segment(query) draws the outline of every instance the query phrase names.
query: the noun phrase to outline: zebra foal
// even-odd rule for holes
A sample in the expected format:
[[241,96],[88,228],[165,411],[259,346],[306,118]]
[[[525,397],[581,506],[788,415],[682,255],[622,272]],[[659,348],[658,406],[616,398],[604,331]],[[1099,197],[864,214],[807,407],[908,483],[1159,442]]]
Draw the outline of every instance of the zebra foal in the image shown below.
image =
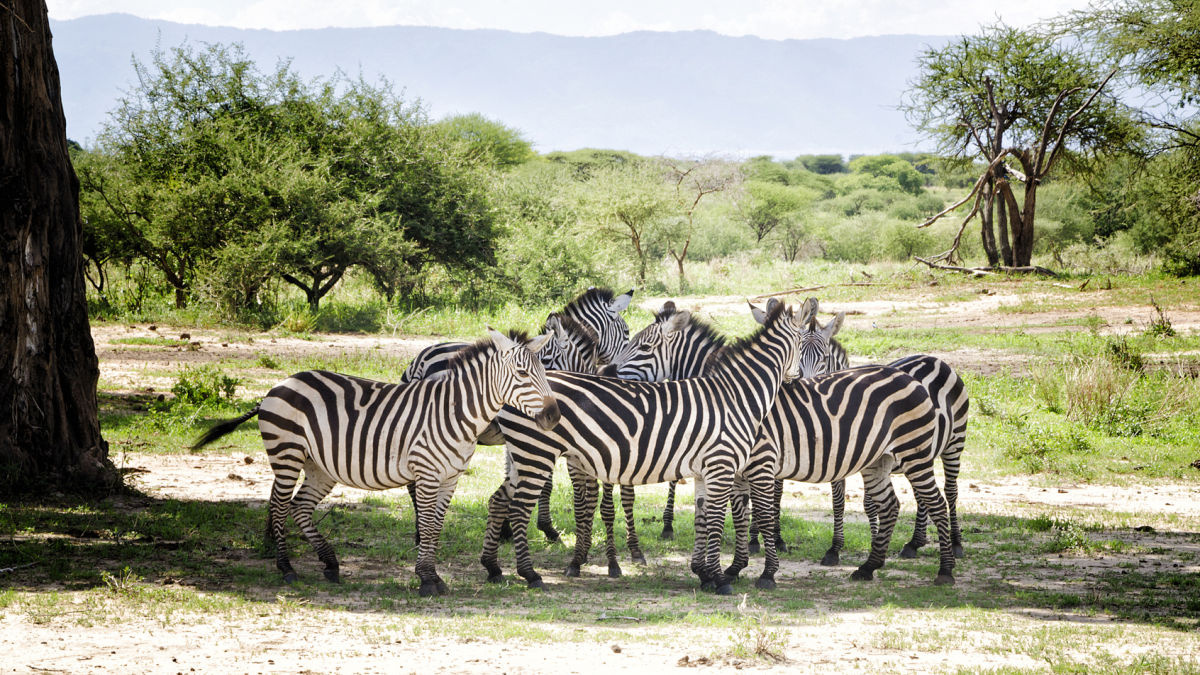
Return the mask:
[[[421,541],[415,569],[423,596],[443,594],[449,590],[435,569],[435,556],[445,512],[458,480],[473,455],[477,438],[505,404],[527,413],[537,428],[552,428],[560,416],[542,366],[534,354],[550,340],[546,334],[527,341],[523,335],[508,336],[490,329],[490,337],[462,350],[448,364],[444,376],[430,380],[395,385],[324,371],[303,371],[276,385],[253,410],[238,418],[215,424],[193,444],[194,451],[231,432],[255,415],[274,476],[269,506],[269,529],[276,546],[276,564],[287,583],[298,578],[287,553],[285,525],[288,511],[325,565],[324,574],[329,581],[339,581],[339,566],[334,550],[315,528],[311,515],[317,504],[339,483],[366,490],[382,490],[415,483]],[[297,490],[296,485],[302,470],[304,477]]]

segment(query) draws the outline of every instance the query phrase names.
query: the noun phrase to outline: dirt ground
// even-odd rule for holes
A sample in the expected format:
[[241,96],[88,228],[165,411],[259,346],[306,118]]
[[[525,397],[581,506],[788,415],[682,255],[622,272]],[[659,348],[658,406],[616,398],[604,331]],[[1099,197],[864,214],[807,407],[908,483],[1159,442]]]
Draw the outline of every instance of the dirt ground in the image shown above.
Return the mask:
[[[266,604],[256,618],[189,617],[178,622],[146,614],[84,627],[60,622],[38,624],[12,612],[0,617],[0,672],[194,672],[633,673],[668,667],[699,667],[703,673],[750,669],[795,672],[908,672],[951,671],[963,667],[1047,670],[1047,662],[988,643],[987,636],[965,635],[950,648],[934,651],[887,647],[888,634],[948,630],[919,611],[821,609],[813,620],[787,630],[784,663],[711,658],[712,646],[702,647],[695,630],[648,641],[573,641],[550,647],[536,642],[453,636],[404,624],[381,612],[292,611]],[[405,337],[339,335],[307,340],[165,326],[109,324],[93,329],[101,369],[102,389],[114,393],[168,392],[179,367],[232,358],[255,360],[261,355],[300,356],[383,350],[390,355],[411,355],[432,341]],[[1033,505],[1050,512],[1062,508],[1083,509],[1101,518],[1117,504],[1139,513],[1200,517],[1200,496],[1193,485],[1164,483],[1137,486],[1043,485],[1035,479],[1007,477],[1001,482],[963,478],[961,502],[974,513],[1011,514]],[[996,312],[1002,304],[1028,302],[1028,297],[982,294],[969,301],[949,304],[919,301],[828,303],[822,310],[848,312],[847,325],[863,330],[936,322],[940,326],[980,327],[1021,326],[1028,330],[1061,325],[1064,318],[1099,315],[1106,331],[1119,332],[1150,322],[1147,307],[1110,307],[1040,314]],[[152,455],[124,451],[113,458],[145,493],[166,498],[255,502],[266,500],[271,471],[261,457],[235,455]],[[1175,655],[1195,664],[1200,657],[1200,637],[1154,633],[1121,641],[1152,654]],[[1009,354],[963,349],[937,354],[959,370],[979,372],[1023,368],[1020,358]],[[1174,565],[1183,573],[1200,574],[1200,544],[1190,543],[1191,564],[1182,566],[1144,554],[1112,555],[1078,560],[1078,565],[1104,567]],[[814,519],[828,518],[827,487],[788,484],[785,504],[789,510]],[[1004,614],[1018,634],[1039,635],[1046,620],[1110,622],[1107,617],[1049,617],[1033,609]],[[744,298],[686,298],[678,304],[716,316],[744,312]],[[781,585],[823,571],[816,563],[785,558],[779,577]],[[185,335],[186,347],[124,345],[116,339],[157,336],[174,338]],[[1170,312],[1176,330],[1200,331],[1200,311],[1189,309]],[[968,586],[995,572],[962,565],[957,583]],[[241,373],[256,390],[269,388],[271,371]],[[328,501],[357,503],[363,493],[338,486]],[[547,570],[547,583],[564,590],[571,583]],[[861,504],[861,484],[851,480],[849,499]],[[1163,546],[1161,530],[1145,534],[1146,544]],[[905,481],[896,482],[903,503],[912,503]],[[63,592],[61,603],[84,602],[78,594]],[[647,299],[641,305],[657,310],[662,299]],[[549,623],[552,630],[587,630]],[[1178,548],[1178,537],[1166,544]]]

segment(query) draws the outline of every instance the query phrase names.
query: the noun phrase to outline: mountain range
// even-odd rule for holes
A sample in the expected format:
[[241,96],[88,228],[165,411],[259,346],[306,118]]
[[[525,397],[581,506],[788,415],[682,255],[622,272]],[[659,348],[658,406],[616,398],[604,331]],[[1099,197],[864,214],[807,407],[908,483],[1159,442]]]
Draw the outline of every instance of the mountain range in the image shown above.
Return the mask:
[[373,81],[383,75],[409,100],[420,99],[431,117],[476,112],[521,130],[539,152],[590,147],[628,150],[643,154],[793,157],[810,153],[856,154],[922,149],[921,139],[897,108],[908,82],[917,75],[915,58],[923,48],[947,44],[949,36],[900,35],[838,39],[778,40],[726,36],[706,31],[629,33],[607,37],[571,37],[546,34],[404,26],[278,31],[187,25],[109,13],[51,23],[69,137],[85,144],[93,141],[120,97],[135,86],[134,59],[147,64],[154,49],[208,43],[240,43],[265,73],[283,58],[305,78],[328,77],[338,70]]

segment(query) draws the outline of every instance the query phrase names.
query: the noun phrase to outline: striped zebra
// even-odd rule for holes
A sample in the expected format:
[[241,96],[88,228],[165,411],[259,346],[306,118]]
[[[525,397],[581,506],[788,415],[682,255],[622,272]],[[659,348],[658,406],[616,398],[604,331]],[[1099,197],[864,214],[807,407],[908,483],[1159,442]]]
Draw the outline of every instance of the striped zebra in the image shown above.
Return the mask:
[[[285,525],[288,512],[316,551],[328,580],[339,582],[339,565],[332,547],[315,528],[311,515],[317,504],[339,483],[366,490],[381,490],[416,483],[421,541],[416,567],[421,596],[444,594],[448,588],[435,569],[435,557],[445,511],[457,483],[474,452],[477,437],[506,404],[526,413],[536,428],[551,429],[560,416],[542,366],[534,354],[551,339],[547,334],[528,340],[518,333],[510,337],[490,329],[490,337],[462,350],[448,365],[443,378],[403,384],[384,383],[323,371],[303,371],[277,384],[255,408],[241,417],[216,424],[193,445],[193,451],[224,436],[252,417],[258,416],[260,432],[275,477],[269,504],[269,528],[276,547],[276,564],[287,583],[299,578],[288,559]],[[302,469],[305,476],[297,491],[295,487]]]
[[[551,313],[542,331],[554,331],[557,339],[540,354],[545,369],[594,374],[599,366],[606,363],[628,340],[628,326],[620,315],[631,303],[634,291],[617,296],[610,289],[591,287],[566,305],[561,312]],[[427,347],[417,354],[401,376],[401,383],[434,376],[444,368],[444,363],[468,343],[448,342]],[[537,526],[549,542],[560,542],[560,536],[552,522],[550,508],[553,481],[547,481],[538,502]],[[629,531],[633,531],[633,489],[622,486],[621,496]],[[645,559],[635,535],[626,539],[633,561],[643,563]],[[504,441],[493,425],[480,439],[480,444],[497,445]],[[506,540],[512,535],[507,523],[501,535]],[[609,573],[620,576],[619,566],[614,564]],[[414,535],[419,545],[419,531]]]
[[[497,418],[511,458],[509,474],[489,502],[489,521],[481,560],[491,582],[503,580],[497,557],[500,525],[507,518],[512,517],[517,571],[533,587],[543,586],[529,555],[526,531],[531,506],[558,457],[565,456],[569,470],[609,484],[640,485],[694,477],[697,493],[696,538],[690,566],[704,588],[725,595],[733,591],[719,563],[720,543],[728,500],[735,478],[741,476],[751,487],[756,509],[770,512],[777,450],[758,433],[763,416],[771,409],[783,381],[797,374],[798,337],[807,319],[777,306],[762,317],[764,325],[755,335],[731,345],[712,360],[708,377],[657,383],[634,382],[580,374],[550,373],[547,378],[560,406],[560,424],[552,430],[540,430],[528,417],[506,407]],[[566,572],[572,576],[586,561],[595,506],[594,493],[576,494],[576,550]],[[773,588],[778,562],[773,546],[768,543],[762,576],[755,582],[759,588]],[[737,534],[744,543],[745,529]]]
[[[868,580],[883,563],[899,509],[889,476],[893,468],[909,477],[919,502],[925,506],[938,528],[941,556],[936,584],[953,583],[954,560],[946,502],[936,484],[932,471],[938,417],[925,386],[906,373],[884,365],[847,370],[810,380],[797,380],[783,386],[776,402],[763,421],[764,434],[779,448],[778,478],[816,483],[836,481],[860,472],[877,510],[878,528],[873,534],[871,554],[852,576]],[[632,338],[628,346],[605,372],[621,377],[652,381],[688,381],[697,374],[685,369],[690,364],[703,363],[722,348],[722,341],[707,324],[669,306],[654,323]],[[807,320],[816,309],[816,301],[806,301],[803,312]],[[762,521],[774,523],[778,513],[774,505]],[[769,550],[775,550],[774,537],[763,537]],[[782,493],[772,485],[773,502]],[[726,572],[731,576],[741,570],[734,567]]]
[[[887,365],[905,372],[922,383],[930,393],[938,415],[936,445],[943,465],[945,497],[947,501],[951,531],[951,544],[955,556],[960,558],[964,555],[957,509],[957,483],[966,434],[969,398],[963,383],[955,371],[941,359],[927,355],[911,355],[892,362]],[[826,326],[820,326],[814,313],[807,331],[809,335],[802,346],[801,365],[802,376],[808,378],[848,368],[849,361],[845,348],[834,337],[840,328],[845,313],[840,313]],[[837,565],[844,541],[843,530],[845,495],[845,481],[837,481],[832,484],[834,520],[834,542],[822,561],[822,565]],[[927,543],[928,514],[919,502],[913,535],[900,552],[901,558],[915,558],[919,549]],[[864,505],[873,532],[876,526],[874,506],[867,494]],[[815,297],[805,301],[816,303]],[[753,546],[754,532],[752,528],[751,538]]]

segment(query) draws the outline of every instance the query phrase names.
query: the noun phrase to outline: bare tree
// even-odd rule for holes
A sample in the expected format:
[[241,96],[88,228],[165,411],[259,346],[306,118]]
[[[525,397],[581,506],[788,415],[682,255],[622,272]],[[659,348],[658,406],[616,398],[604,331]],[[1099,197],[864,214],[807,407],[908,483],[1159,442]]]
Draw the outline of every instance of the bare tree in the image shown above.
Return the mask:
[[53,56],[47,9],[43,0],[6,0],[0,7],[0,276],[0,363],[5,364],[0,374],[0,495],[50,486],[74,490],[100,490],[112,487],[118,477],[107,457],[108,448],[100,433],[96,392],[98,365],[87,319],[77,181],[69,159],[58,70]]
[[669,245],[668,251],[676,262],[681,293],[686,292],[687,286],[684,265],[695,229],[695,216],[702,200],[708,195],[729,190],[742,185],[742,173],[739,165],[728,161],[708,158],[689,160],[663,160],[669,171],[669,179],[673,184],[676,203],[682,215],[681,228],[676,237],[683,240],[681,246]]

